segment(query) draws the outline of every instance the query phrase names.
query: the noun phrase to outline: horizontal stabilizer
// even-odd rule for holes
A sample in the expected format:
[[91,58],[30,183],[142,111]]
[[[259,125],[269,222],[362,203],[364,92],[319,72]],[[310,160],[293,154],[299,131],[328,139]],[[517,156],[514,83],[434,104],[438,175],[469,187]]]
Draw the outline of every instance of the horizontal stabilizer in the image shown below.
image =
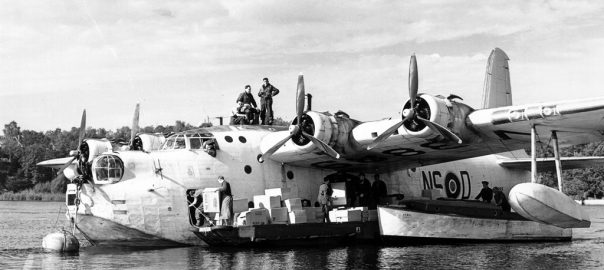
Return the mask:
[[[560,158],[562,167],[563,170],[585,168],[604,167],[604,157],[599,156],[597,157],[564,157]],[[507,159],[497,160],[500,166],[512,169],[525,170],[531,170],[531,158],[523,158],[521,159]],[[555,171],[555,158],[538,158],[537,161],[537,167],[539,171]]]
[[509,194],[509,202],[511,206],[517,213],[530,220],[563,228],[586,228],[590,227],[591,223],[589,216],[581,206],[572,199],[563,193],[557,190],[541,184],[531,183],[522,183],[513,187]]
[[[47,167],[55,169],[60,169],[68,162],[74,158],[72,157],[66,157],[64,158],[60,158],[48,160],[37,163],[37,166]],[[71,163],[73,164],[77,164],[77,160],[75,160]]]

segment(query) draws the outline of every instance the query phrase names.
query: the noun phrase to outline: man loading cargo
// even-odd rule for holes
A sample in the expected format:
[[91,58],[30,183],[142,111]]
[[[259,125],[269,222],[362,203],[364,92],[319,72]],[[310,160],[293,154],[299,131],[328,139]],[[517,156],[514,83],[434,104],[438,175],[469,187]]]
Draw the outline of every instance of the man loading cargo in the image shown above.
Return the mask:
[[233,202],[231,190],[230,185],[227,181],[225,181],[223,176],[218,176],[218,182],[222,185],[218,190],[222,199],[221,206],[220,217],[222,225],[232,225],[233,213]]
[[323,222],[326,223],[324,222],[330,223],[329,212],[330,211],[332,198],[331,197],[333,191],[329,185],[329,180],[328,178],[324,178],[324,183],[320,186],[317,201],[320,203],[322,212],[323,212],[324,217]]
[[190,190],[189,192],[189,196],[193,198],[192,202],[188,205],[190,209],[194,209],[195,213],[193,222],[196,226],[201,227],[204,223],[205,216],[204,215],[202,211],[203,209],[201,206],[203,201],[202,192],[203,194],[203,189],[198,189],[196,190]]

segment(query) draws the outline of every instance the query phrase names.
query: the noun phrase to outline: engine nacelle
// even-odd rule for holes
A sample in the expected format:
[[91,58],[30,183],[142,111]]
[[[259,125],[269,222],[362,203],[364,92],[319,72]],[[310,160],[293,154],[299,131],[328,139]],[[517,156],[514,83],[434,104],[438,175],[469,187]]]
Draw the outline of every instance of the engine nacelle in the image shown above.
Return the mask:
[[[472,109],[466,105],[440,96],[432,96],[424,94],[418,97],[416,108],[416,116],[426,119],[445,127],[459,135],[461,133],[467,133],[467,129],[465,126],[465,119],[467,115]],[[393,146],[404,142],[415,141],[422,142],[429,139],[435,139],[441,136],[439,132],[430,128],[422,122],[416,119],[408,121],[397,130],[398,133],[393,134],[390,138],[379,145],[381,147]],[[352,132],[352,139],[356,141],[363,149],[374,141],[376,137],[401,120],[397,119],[391,120],[383,120],[363,123],[354,128]],[[403,107],[403,115],[400,117],[404,118],[408,110],[412,106],[408,100]]]
[[[333,147],[338,139],[338,125],[334,116],[329,115],[312,111],[309,111],[302,115],[302,131],[309,134]],[[321,150],[316,147],[311,141],[302,136],[295,136],[269,157],[273,160],[285,163],[300,160],[307,160],[317,157],[317,154],[322,154]],[[268,134],[262,139],[260,147],[261,151],[265,152],[290,134],[290,131],[281,131]],[[293,121],[292,126],[297,124],[297,119]]]
[[100,155],[105,152],[112,151],[112,146],[110,141],[106,139],[86,139],[80,147],[81,155],[82,155],[81,160],[86,162],[90,162],[96,157]]

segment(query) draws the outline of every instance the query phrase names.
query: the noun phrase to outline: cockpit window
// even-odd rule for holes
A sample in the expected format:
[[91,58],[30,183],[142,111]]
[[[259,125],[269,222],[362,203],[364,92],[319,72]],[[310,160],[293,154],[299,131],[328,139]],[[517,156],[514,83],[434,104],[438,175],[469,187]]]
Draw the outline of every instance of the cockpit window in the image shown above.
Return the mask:
[[166,141],[161,149],[163,150],[180,149],[185,149],[198,150],[203,149],[204,142],[210,141],[210,140],[214,141],[214,136],[210,133],[205,133],[197,133],[177,134],[170,136]]
[[185,149],[186,147],[185,139],[183,135],[179,135],[176,139],[174,147],[174,149]]

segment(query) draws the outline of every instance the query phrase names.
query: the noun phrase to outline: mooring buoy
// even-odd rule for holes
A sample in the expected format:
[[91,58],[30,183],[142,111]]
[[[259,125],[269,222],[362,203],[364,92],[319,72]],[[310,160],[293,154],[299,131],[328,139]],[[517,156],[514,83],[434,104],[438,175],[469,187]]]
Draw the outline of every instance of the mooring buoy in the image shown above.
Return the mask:
[[46,251],[53,252],[59,252],[63,253],[74,252],[78,252],[80,246],[79,242],[75,236],[71,233],[67,231],[63,230],[63,231],[54,232],[49,234],[44,237],[42,242],[42,246]]

